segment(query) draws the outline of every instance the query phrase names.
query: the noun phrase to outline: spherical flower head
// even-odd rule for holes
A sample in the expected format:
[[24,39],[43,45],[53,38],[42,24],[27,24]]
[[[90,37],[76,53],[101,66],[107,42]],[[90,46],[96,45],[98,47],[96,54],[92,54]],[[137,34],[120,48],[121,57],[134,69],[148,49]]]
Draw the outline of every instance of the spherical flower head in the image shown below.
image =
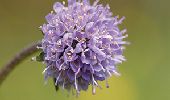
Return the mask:
[[53,5],[54,12],[49,13],[46,17],[47,23],[41,26],[42,31],[45,37],[42,40],[42,47],[44,55],[44,60],[46,67],[44,71],[45,79],[51,77],[55,79],[55,85],[62,87],[68,90],[74,89],[78,93],[82,90],[87,90],[89,85],[92,85],[92,93],[95,93],[95,87],[100,87],[97,81],[106,81],[107,88],[108,86],[107,80],[110,76],[115,75],[120,75],[117,70],[117,65],[126,60],[123,55],[124,44],[127,44],[128,42],[122,40],[128,36],[125,33],[126,29],[121,31],[117,25],[121,24],[124,18],[118,19],[118,16],[112,17],[112,12],[111,14],[109,5],[103,6],[102,4],[98,4],[98,0],[97,0],[91,5],[89,0],[68,0],[68,4],[66,7],[65,2],[61,3],[57,2]]

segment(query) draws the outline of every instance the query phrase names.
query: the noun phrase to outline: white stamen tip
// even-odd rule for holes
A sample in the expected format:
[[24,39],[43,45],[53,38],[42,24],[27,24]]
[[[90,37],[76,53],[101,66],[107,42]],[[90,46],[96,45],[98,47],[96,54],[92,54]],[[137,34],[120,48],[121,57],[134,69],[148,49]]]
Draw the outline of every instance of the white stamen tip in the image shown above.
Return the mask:
[[42,29],[42,26],[39,26],[40,29]]
[[31,60],[32,61],[36,61],[36,57],[32,57]]
[[116,71],[114,71],[114,75],[119,76],[121,76],[121,74]]
[[96,94],[96,90],[94,84],[92,87],[92,94],[95,95]]
[[43,75],[46,71],[46,68],[42,73]]
[[63,5],[65,5],[65,1],[63,1]]
[[38,46],[35,48],[39,49],[43,49],[44,48]]

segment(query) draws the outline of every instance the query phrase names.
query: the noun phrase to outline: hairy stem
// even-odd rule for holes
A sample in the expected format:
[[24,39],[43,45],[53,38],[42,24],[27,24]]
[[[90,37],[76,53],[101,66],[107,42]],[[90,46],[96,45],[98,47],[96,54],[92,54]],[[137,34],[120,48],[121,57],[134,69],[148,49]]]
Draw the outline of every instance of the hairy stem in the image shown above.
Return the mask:
[[4,65],[0,71],[0,86],[3,82],[11,72],[15,69],[18,64],[19,64],[25,59],[32,54],[38,51],[37,46],[41,46],[41,42],[39,41],[34,43],[33,43],[29,45],[16,54],[6,65]]

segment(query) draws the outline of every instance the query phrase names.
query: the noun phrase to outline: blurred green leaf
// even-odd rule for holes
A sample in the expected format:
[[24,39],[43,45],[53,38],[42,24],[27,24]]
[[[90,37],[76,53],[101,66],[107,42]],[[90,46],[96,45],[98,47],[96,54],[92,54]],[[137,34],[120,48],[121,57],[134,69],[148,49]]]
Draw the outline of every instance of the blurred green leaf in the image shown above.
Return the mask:
[[36,57],[36,61],[41,62],[45,61],[44,60],[44,56],[45,54],[46,53],[42,52],[37,56]]

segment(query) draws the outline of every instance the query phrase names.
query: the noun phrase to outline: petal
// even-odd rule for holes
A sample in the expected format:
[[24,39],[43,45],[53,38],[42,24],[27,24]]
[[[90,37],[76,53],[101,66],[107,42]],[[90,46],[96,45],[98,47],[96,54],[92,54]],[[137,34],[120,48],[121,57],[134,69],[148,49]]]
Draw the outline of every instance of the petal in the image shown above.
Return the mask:
[[95,3],[94,1],[93,6],[96,6],[98,4],[99,0],[95,0]]
[[78,70],[78,69],[82,67],[83,65],[80,60],[81,59],[77,59],[77,60],[70,62],[70,66],[72,70],[76,73]]
[[86,72],[82,72],[82,78],[87,81],[90,81],[90,73]]
[[103,66],[102,68],[101,64],[97,64],[93,65],[93,67],[94,71],[100,72],[99,71],[103,70]]
[[86,64],[90,64],[91,62],[90,58],[90,54],[87,52],[84,53],[83,51],[81,54],[81,59],[82,63]]
[[83,64],[82,71],[82,72],[86,72],[87,73],[90,69],[90,65],[88,64]]
[[74,50],[75,53],[78,53],[82,52],[82,48],[81,43],[78,43],[76,46],[76,48]]
[[[75,37],[77,41],[81,42],[85,41],[86,36],[87,35],[83,32],[76,31],[75,33]],[[83,39],[84,39],[84,40],[83,41]]]
[[58,34],[56,35],[60,36],[64,36],[63,35],[66,30],[66,28],[64,24],[62,23],[58,23],[57,29],[56,30]]
[[105,60],[106,57],[101,55],[97,55],[97,59],[101,62],[101,61]]
[[62,65],[63,67],[64,61],[62,58],[56,61],[56,67],[61,70]]
[[95,80],[104,81],[105,79],[105,77],[94,76]]
[[55,15],[51,13],[50,13],[44,17],[46,18],[46,19],[48,23],[52,23],[53,19]]
[[56,51],[59,52],[63,52],[65,47],[65,46],[60,38],[55,45]]
[[54,11],[57,13],[63,10],[64,6],[59,2],[56,2],[53,6]]
[[79,78],[78,81],[78,88],[83,90],[87,90],[88,88],[89,82],[81,78]]
[[82,0],[83,2],[83,4],[90,4],[90,1],[88,0]]
[[64,43],[69,46],[71,46],[71,45],[73,41],[73,34],[71,33],[66,33],[63,37],[63,43]]
[[68,0],[68,6],[70,6],[74,4],[75,2],[76,4],[76,0]]
[[64,59],[65,63],[70,62],[76,60],[78,56],[74,53],[74,51],[72,47],[69,47],[65,50],[64,55]]
[[86,33],[87,32],[93,33],[94,31],[93,26],[94,22],[89,22],[91,23],[87,23],[85,29]]
[[96,54],[101,56],[105,58],[106,56],[106,55],[102,50],[95,46],[90,44],[88,44],[88,47],[93,50]]
[[68,64],[64,63],[62,67],[62,70],[65,70],[69,68],[70,66]]
[[67,76],[68,76],[70,82],[74,81],[74,78],[75,74],[70,68],[67,72]]

